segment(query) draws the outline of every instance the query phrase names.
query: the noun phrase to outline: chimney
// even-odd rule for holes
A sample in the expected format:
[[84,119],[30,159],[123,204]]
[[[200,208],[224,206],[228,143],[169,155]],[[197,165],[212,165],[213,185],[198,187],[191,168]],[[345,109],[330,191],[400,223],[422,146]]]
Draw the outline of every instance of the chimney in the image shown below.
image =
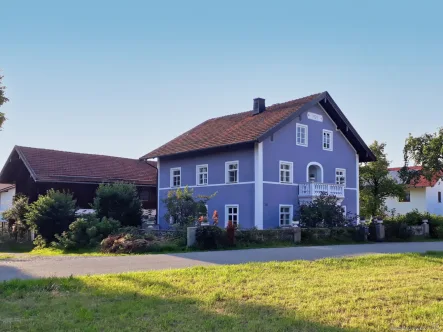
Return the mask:
[[265,111],[265,99],[261,98],[255,98],[253,101],[253,115],[256,115],[261,113]]

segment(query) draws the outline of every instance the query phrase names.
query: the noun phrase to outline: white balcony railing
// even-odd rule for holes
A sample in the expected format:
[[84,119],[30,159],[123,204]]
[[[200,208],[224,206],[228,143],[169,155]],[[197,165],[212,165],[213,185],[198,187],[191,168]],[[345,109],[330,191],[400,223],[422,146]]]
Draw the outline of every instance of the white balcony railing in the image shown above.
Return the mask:
[[299,185],[299,197],[315,197],[319,196],[323,193],[331,196],[335,196],[339,198],[344,198],[344,185],[333,184],[323,183],[318,183],[312,182],[314,183],[304,183]]

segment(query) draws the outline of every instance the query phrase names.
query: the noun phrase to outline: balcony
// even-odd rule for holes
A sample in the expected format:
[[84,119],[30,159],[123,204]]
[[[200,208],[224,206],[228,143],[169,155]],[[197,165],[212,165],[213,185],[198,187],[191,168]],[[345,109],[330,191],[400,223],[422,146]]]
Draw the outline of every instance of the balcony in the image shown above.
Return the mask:
[[309,201],[316,197],[320,196],[323,193],[331,196],[335,196],[340,200],[344,199],[344,195],[345,190],[344,185],[321,183],[312,182],[310,183],[305,183],[299,184],[299,197],[300,201]]

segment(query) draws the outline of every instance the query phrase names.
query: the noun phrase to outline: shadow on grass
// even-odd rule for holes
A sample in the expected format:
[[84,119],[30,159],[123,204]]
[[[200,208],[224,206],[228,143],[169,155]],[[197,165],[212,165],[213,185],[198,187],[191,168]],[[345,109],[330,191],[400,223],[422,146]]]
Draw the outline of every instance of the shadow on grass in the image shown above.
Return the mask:
[[[86,283],[80,278],[45,279],[24,281],[16,280],[0,284],[0,296],[8,303],[4,307],[0,304],[0,331],[25,330],[47,331],[56,330],[83,330],[118,331],[122,330],[139,331],[346,331],[361,331],[357,329],[346,329],[322,324],[302,317],[302,313],[293,312],[289,314],[275,307],[255,304],[246,300],[242,302],[228,298],[223,294],[215,292],[210,294],[204,299],[188,294],[185,285],[177,287],[166,282],[161,282],[128,275],[114,275],[96,279]],[[26,306],[26,310],[20,309]]]

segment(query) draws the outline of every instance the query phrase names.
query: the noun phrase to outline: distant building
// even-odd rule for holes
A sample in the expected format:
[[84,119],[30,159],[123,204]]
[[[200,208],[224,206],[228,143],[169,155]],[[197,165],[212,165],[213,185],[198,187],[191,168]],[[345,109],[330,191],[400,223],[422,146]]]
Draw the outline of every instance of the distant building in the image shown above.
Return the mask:
[[0,220],[3,220],[2,215],[3,212],[11,207],[12,205],[13,198],[15,194],[15,185],[9,184],[0,184]]
[[8,202],[12,201],[10,195],[21,194],[29,197],[30,202],[36,201],[38,195],[45,194],[49,189],[64,190],[73,193],[79,208],[88,209],[92,203],[98,185],[102,183],[124,182],[133,184],[137,187],[144,209],[156,209],[157,203],[157,175],[156,162],[146,162],[133,159],[109,156],[88,154],[15,146],[0,173],[0,183],[9,183],[15,186],[14,191],[8,192]]
[[[386,205],[389,210],[395,210],[395,214],[405,214],[414,210],[415,209],[422,213],[426,212],[438,215],[443,215],[443,208],[442,199],[443,185],[441,177],[435,177],[432,181],[428,181],[425,177],[421,176],[417,181],[407,184],[406,195],[402,198],[391,197],[386,200]],[[401,167],[389,168],[390,175],[399,181],[399,177],[398,173]],[[421,166],[412,166],[410,170],[421,170]]]

